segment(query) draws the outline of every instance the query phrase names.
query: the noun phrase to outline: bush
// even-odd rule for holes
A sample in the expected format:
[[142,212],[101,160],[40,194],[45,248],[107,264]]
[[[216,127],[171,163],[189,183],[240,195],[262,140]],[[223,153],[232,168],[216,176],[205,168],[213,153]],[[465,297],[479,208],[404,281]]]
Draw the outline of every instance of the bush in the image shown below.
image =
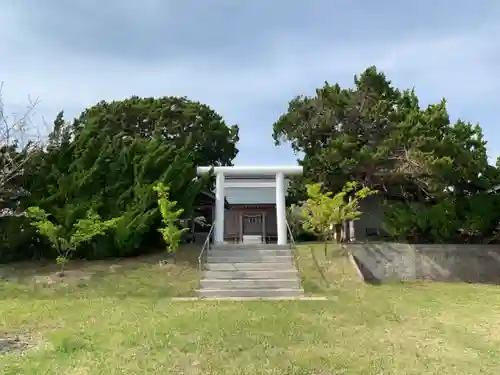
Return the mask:
[[383,207],[384,217],[384,223],[383,228],[390,238],[411,242],[454,243],[481,243],[491,241],[495,236],[500,219],[500,196],[485,194],[478,194],[473,196],[456,198],[448,197],[436,203],[400,202],[386,202]]
[[37,259],[54,256],[47,243],[44,239],[37,235],[36,229],[31,226],[29,221],[26,217],[20,216],[5,216],[0,218],[0,263],[4,263],[32,259]]

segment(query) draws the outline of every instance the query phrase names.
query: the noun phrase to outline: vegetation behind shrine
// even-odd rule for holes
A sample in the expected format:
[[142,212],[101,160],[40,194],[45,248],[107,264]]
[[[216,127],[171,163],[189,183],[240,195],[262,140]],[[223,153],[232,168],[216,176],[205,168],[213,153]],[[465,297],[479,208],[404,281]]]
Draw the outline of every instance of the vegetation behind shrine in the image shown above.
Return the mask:
[[[228,126],[219,114],[206,105],[178,97],[146,98],[133,97],[122,101],[96,103],[72,121],[65,120],[62,111],[55,120],[52,131],[43,147],[20,147],[19,139],[2,139],[0,161],[0,209],[11,209],[9,215],[0,218],[0,262],[37,258],[55,258],[56,254],[22,213],[30,206],[39,207],[49,214],[50,220],[68,229],[92,210],[103,220],[120,218],[116,227],[79,248],[72,256],[89,259],[131,256],[147,253],[161,247],[161,239],[157,230],[162,223],[154,188],[159,182],[168,187],[170,196],[186,218],[191,216],[200,192],[211,188],[212,178],[196,179],[196,165],[231,165],[237,154],[238,126]],[[294,150],[302,153],[303,176],[294,180],[290,189],[291,202],[305,199],[305,184],[322,183],[323,189],[337,193],[349,180],[378,191],[386,211],[384,228],[388,237],[396,240],[436,242],[491,242],[497,240],[497,228],[500,222],[500,197],[490,192],[500,181],[500,165],[490,166],[480,126],[463,121],[450,122],[445,100],[422,108],[414,91],[396,89],[383,74],[371,67],[356,77],[354,87],[346,88],[326,83],[311,97],[296,97],[290,101],[288,111],[273,124],[273,136],[277,143],[290,142]]]

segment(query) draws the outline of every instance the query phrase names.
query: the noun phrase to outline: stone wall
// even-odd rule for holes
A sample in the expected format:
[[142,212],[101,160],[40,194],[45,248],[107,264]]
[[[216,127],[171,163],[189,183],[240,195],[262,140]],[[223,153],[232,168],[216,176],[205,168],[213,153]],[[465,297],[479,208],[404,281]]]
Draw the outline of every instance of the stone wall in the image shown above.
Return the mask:
[[377,283],[394,281],[419,280],[452,281],[483,283],[500,283],[500,245],[449,245],[385,243],[350,244],[348,247],[356,264],[367,282]]

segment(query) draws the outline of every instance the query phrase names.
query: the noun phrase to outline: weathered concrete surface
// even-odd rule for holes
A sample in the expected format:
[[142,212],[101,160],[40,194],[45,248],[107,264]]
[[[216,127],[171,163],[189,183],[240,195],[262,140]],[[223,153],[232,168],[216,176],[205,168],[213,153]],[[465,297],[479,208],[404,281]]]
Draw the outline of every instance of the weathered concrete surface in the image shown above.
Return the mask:
[[348,248],[364,278],[367,282],[376,283],[396,281],[415,280],[456,281],[476,283],[491,283],[500,284],[500,245],[452,245],[418,244],[388,243],[381,242],[377,243],[349,244]]
[[198,292],[198,296],[204,298],[295,298],[302,297],[304,293],[297,270],[293,262],[292,250],[283,246],[257,243],[259,244],[229,245],[216,245],[209,252],[204,274]]

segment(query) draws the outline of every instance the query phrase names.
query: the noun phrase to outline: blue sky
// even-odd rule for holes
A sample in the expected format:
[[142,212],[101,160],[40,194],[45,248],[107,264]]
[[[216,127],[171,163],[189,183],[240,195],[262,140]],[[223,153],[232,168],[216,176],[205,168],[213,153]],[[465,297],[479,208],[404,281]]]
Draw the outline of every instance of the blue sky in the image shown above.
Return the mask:
[[228,124],[240,124],[240,153],[236,160],[237,165],[291,164],[296,158],[288,147],[274,147],[271,135],[273,122],[286,110],[288,101],[298,94],[310,94],[325,81],[351,85],[353,76],[373,64],[384,71],[397,87],[414,87],[423,103],[435,102],[446,96],[452,117],[480,123],[488,141],[491,161],[500,155],[496,104],[500,97],[500,86],[496,68],[500,65],[500,0],[380,1],[356,0],[257,0],[247,1],[225,0],[109,0],[105,1],[89,0],[3,0],[0,15],[0,81],[4,81],[3,96],[8,112],[20,112],[28,101],[28,96],[41,98],[34,119],[42,127],[42,118],[50,123],[61,108],[71,117],[100,100],[122,99],[132,95],[147,96],[182,95],[208,104],[223,116]]

